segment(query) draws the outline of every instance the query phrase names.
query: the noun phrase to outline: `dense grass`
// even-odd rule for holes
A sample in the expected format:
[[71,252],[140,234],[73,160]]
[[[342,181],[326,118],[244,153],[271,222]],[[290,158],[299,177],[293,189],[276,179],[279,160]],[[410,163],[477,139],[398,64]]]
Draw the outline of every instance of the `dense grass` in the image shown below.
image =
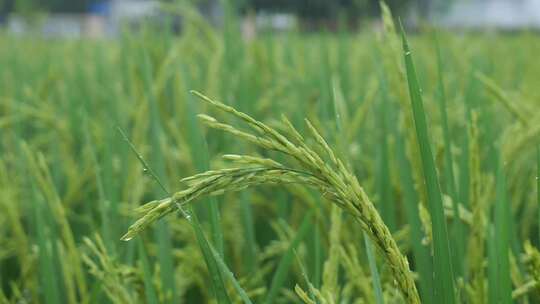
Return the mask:
[[[260,156],[293,166],[287,155],[251,144],[220,130],[207,129],[195,117],[203,112],[244,131],[247,126],[189,92],[195,90],[231,106],[298,140],[280,116],[284,113],[315,153],[327,153],[303,119],[308,118],[355,177],[375,206],[401,252],[408,259],[422,303],[506,303],[532,303],[540,301],[540,193],[540,92],[538,88],[540,38],[527,32],[510,35],[433,33],[429,30],[402,39],[386,11],[382,32],[295,33],[267,34],[246,42],[236,35],[237,20],[229,19],[223,30],[214,29],[190,10],[182,36],[147,28],[136,34],[126,34],[117,40],[45,40],[41,38],[1,36],[0,65],[0,302],[61,303],[209,303],[361,303],[414,303],[414,297],[405,299],[401,283],[370,226],[327,201],[328,194],[294,183],[267,185],[203,198],[158,221],[130,241],[119,240],[140,215],[133,211],[145,202],[162,199],[190,186],[179,179],[211,169],[237,167],[220,157],[228,153]],[[118,131],[119,126],[147,164],[143,165]]]

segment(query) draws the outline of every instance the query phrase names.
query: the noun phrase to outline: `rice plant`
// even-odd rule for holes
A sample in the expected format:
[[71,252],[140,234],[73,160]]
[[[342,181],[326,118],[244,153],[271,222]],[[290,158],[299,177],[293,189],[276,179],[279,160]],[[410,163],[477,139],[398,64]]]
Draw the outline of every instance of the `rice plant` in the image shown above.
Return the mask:
[[382,3],[381,31],[338,29],[336,33],[263,33],[251,40],[241,40],[236,33],[239,23],[233,8],[229,6],[224,29],[214,28],[188,4],[170,4],[166,10],[183,15],[184,27],[180,35],[147,24],[138,32],[126,32],[115,40],[51,40],[0,33],[0,227],[0,303],[535,303],[540,301],[540,122],[538,79],[540,68],[535,56],[540,46],[538,35],[527,31],[509,34],[455,33],[427,27],[408,34],[395,24],[390,10]]

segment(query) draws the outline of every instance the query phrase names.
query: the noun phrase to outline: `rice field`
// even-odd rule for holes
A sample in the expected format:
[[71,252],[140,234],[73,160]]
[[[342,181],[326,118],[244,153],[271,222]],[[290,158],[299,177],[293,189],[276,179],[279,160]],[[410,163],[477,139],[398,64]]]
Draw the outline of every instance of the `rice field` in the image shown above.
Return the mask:
[[216,29],[191,9],[186,11],[182,35],[149,27],[111,40],[63,40],[0,34],[0,303],[536,303],[540,302],[540,122],[539,60],[540,38],[536,33],[455,33],[425,28],[419,33],[408,33],[383,9],[383,30],[346,31],[313,33],[266,33],[245,41],[237,34],[238,20],[228,15],[222,28]]

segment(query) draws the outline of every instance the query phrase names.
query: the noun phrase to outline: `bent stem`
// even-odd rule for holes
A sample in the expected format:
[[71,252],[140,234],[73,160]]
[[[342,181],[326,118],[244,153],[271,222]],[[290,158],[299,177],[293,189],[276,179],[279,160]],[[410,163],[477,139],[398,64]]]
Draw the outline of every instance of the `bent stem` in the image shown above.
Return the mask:
[[311,123],[306,119],[307,126],[320,151],[325,152],[320,154],[306,144],[303,137],[286,118],[282,118],[285,130],[283,134],[263,123],[254,119],[248,115],[207,97],[197,92],[191,92],[210,104],[210,105],[243,121],[253,132],[247,132],[218,121],[214,118],[206,115],[199,115],[200,119],[209,127],[220,130],[247,141],[266,150],[278,151],[291,157],[297,167],[289,167],[271,159],[241,155],[224,155],[226,159],[243,166],[235,168],[208,171],[183,179],[189,187],[164,199],[150,202],[137,209],[143,216],[132,225],[121,239],[129,240],[160,218],[205,195],[218,195],[226,192],[239,191],[251,186],[266,184],[280,184],[297,183],[318,189],[326,199],[334,203],[354,217],[372,241],[381,251],[406,302],[413,304],[421,303],[407,259],[401,253],[388,228],[382,220],[379,214],[355,176],[350,172]]

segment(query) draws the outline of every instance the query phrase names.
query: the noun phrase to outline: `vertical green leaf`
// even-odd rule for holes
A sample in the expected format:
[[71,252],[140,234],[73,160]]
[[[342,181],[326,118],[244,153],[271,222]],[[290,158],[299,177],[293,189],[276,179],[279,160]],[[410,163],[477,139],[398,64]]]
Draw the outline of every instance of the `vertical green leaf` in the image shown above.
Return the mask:
[[246,262],[245,260],[247,273],[255,273],[257,266],[257,254],[256,239],[254,225],[253,213],[251,205],[249,198],[248,192],[243,191],[240,195],[241,218],[246,240],[243,250],[245,254]]
[[33,189],[34,196],[36,203],[34,209],[34,218],[35,230],[37,238],[37,243],[39,252],[38,259],[38,268],[41,285],[40,292],[43,292],[44,299],[44,303],[50,304],[61,303],[60,291],[58,284],[59,280],[51,279],[57,276],[60,272],[55,266],[55,260],[52,252],[56,242],[56,238],[51,238],[50,225],[46,223],[44,215],[49,213],[45,212],[43,199],[37,194],[35,189]]
[[537,148],[537,173],[535,179],[536,177],[537,187],[537,197],[539,213],[539,219],[538,223],[539,229],[539,239],[540,237],[540,145],[538,145]]
[[374,289],[375,301],[376,304],[383,304],[384,302],[383,294],[381,284],[381,282],[377,266],[375,257],[373,251],[373,247],[371,241],[366,233],[363,233],[366,249],[367,257],[372,279],[372,284]]
[[[196,115],[198,114],[196,101],[194,99],[186,90],[185,95],[185,105],[186,109],[185,114],[185,118],[187,122],[187,130],[186,134],[190,152],[194,162],[195,167],[199,172],[203,172],[209,169],[209,160],[207,144],[203,134],[201,128],[196,119]],[[214,246],[219,254],[224,257],[223,238],[218,201],[212,197],[202,200],[202,205],[207,206],[208,217],[210,221],[210,226],[212,239]],[[189,79],[189,72],[187,68],[183,68],[182,80],[184,83],[184,87],[188,87],[191,83],[191,79]]]
[[419,288],[422,301],[427,304],[434,303],[433,294],[433,266],[429,248],[422,244],[423,234],[419,212],[418,204],[420,203],[418,196],[415,190],[411,167],[409,162],[406,157],[404,136],[396,131],[396,139],[397,156],[399,168],[399,172],[402,189],[403,199],[407,221],[410,228],[410,240],[412,247],[414,260],[414,264],[419,275]]
[[381,90],[381,101],[378,110],[378,115],[379,143],[378,148],[379,152],[377,156],[378,160],[377,173],[377,192],[379,196],[379,204],[381,212],[381,216],[391,232],[395,232],[397,228],[396,208],[396,204],[393,198],[392,191],[392,187],[390,179],[390,174],[389,163],[390,163],[388,143],[389,128],[388,125],[389,115],[391,108],[387,91],[387,82],[383,75],[380,76]]
[[149,264],[148,259],[142,240],[138,239],[137,241],[138,245],[139,257],[142,265],[141,265],[143,272],[143,278],[145,290],[145,294],[147,303],[152,304],[157,304],[159,303],[157,295],[155,288],[153,284],[153,278],[151,268]]
[[[449,129],[447,109],[447,99],[444,84],[444,69],[442,56],[439,42],[437,36],[435,36],[435,41],[436,47],[438,71],[438,85],[437,83],[439,113],[442,121],[443,138],[445,150],[444,150],[445,172],[446,190],[452,199],[452,205],[454,214],[459,214],[458,207],[459,199],[457,195],[454,170],[453,168],[452,147]],[[452,247],[454,251],[453,258],[454,265],[453,269],[457,275],[462,273],[463,262],[462,258],[464,251],[464,243],[465,237],[462,221],[458,220],[454,220],[452,227]]]
[[189,218],[187,218],[192,224],[196,237],[207,266],[209,273],[211,277],[213,289],[216,297],[217,302],[220,304],[230,304],[231,302],[224,284],[223,278],[217,262],[215,256],[210,248],[210,244],[203,231],[197,216],[192,210],[191,206],[187,206],[186,210]]
[[[185,117],[187,124],[187,141],[196,169],[202,172],[209,169],[208,151],[204,137],[196,120],[196,114],[197,114],[195,102],[191,94],[185,92],[186,105]],[[212,282],[212,286],[218,303],[223,304],[232,303],[227,293],[219,266],[210,249],[210,245],[204,234],[196,212],[189,206],[188,211],[192,217],[192,227],[196,235],[198,243],[206,263]],[[223,247],[223,239],[220,222],[218,203],[215,198],[210,198],[201,201],[201,203],[207,206],[208,213],[210,220],[212,239],[214,247],[221,258],[224,258]],[[184,67],[181,80],[184,82],[184,87],[189,87],[191,83],[189,76],[189,71]]]
[[441,303],[455,304],[455,292],[449,242],[442,201],[442,197],[439,184],[430,144],[426,119],[421,92],[410,50],[403,28],[402,29],[402,39],[407,78],[418,144],[420,149],[422,168],[426,189],[429,209],[432,221],[434,262],[434,266],[435,298],[440,300]]
[[[191,205],[187,205],[185,210],[183,209],[180,210],[193,228],[202,253],[210,274],[213,284],[214,290],[218,303],[230,304],[230,300],[226,291],[218,266],[226,269],[226,266],[219,255],[215,253],[215,249],[212,248],[203,232],[197,216],[193,211]],[[140,162],[144,168],[159,185],[166,194],[170,196],[171,194],[169,190],[164,186],[154,171],[147,163],[122,131],[123,130],[119,129],[122,135],[128,143]],[[230,276],[233,280],[234,286],[239,286],[238,282],[236,282],[234,276]],[[220,259],[215,259],[217,255]],[[226,270],[232,274],[228,269]],[[219,261],[220,265],[217,264]]]
[[306,235],[312,225],[313,210],[310,210],[304,217],[294,237],[290,243],[285,253],[280,260],[277,268],[272,279],[271,284],[268,290],[266,297],[264,301],[265,304],[271,304],[276,302],[276,298],[280,290],[283,286],[287,277],[289,270],[294,258],[295,250],[299,245]]
[[[152,155],[151,160],[156,169],[156,174],[165,180],[166,178],[164,155],[161,149],[161,140],[163,137],[163,132],[161,128],[160,121],[159,111],[156,97],[153,90],[152,81],[153,77],[152,73],[153,69],[147,52],[143,50],[143,61],[145,90],[147,95],[147,101],[149,105],[151,119],[150,130],[152,149]],[[172,244],[171,237],[168,225],[166,221],[160,221],[156,224],[155,235],[157,240],[158,248],[157,254],[160,267],[160,273],[165,295],[168,303],[174,303],[177,299],[174,272],[174,264],[172,254]],[[161,189],[153,191],[157,197],[163,194]]]
[[94,144],[90,136],[90,133],[88,127],[87,117],[86,114],[83,118],[85,140],[88,147],[90,151],[91,160],[95,168],[95,181],[97,189],[99,201],[99,205],[101,220],[101,235],[104,241],[106,247],[109,252],[114,253],[115,249],[110,227],[111,227],[110,213],[109,208],[110,204],[106,197],[102,177],[102,173],[100,164],[98,163]]
[[244,303],[245,304],[252,304],[252,303],[247,294],[236,279],[232,271],[231,272],[219,254],[208,241],[204,238],[205,243],[208,244],[209,248],[223,275],[227,277],[230,281]]
[[510,223],[511,211],[507,197],[506,181],[503,166],[497,160],[496,187],[496,197],[494,215],[494,233],[492,236],[494,245],[492,249],[495,251],[494,259],[491,261],[495,263],[488,266],[496,268],[495,275],[496,280],[491,280],[489,288],[490,290],[490,303],[501,303],[503,304],[512,303],[512,284],[510,274],[510,264],[509,260],[510,244]]
[[497,250],[496,237],[493,225],[488,225],[487,229],[488,265],[487,269],[488,277],[488,303],[497,303],[498,291],[497,289],[499,276],[498,272],[499,268],[497,266],[498,259],[497,256]]
[[[313,252],[313,259],[311,279],[315,288],[319,288],[321,284],[322,270],[321,271],[322,266],[323,256],[321,240],[321,229],[318,223],[312,226],[313,230],[313,238],[312,242]],[[316,216],[318,219],[321,215],[320,203],[321,204],[319,197],[315,198],[318,205]]]

